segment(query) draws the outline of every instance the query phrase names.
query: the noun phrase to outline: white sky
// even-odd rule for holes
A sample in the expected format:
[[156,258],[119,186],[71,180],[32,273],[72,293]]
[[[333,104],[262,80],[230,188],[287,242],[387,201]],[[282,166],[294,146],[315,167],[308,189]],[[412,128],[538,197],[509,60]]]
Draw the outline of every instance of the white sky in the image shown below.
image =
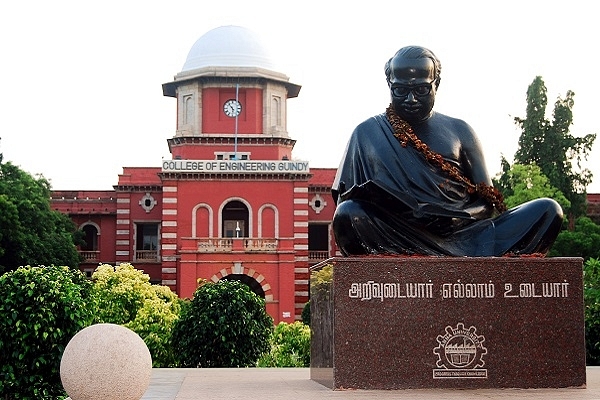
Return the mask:
[[[56,190],[111,190],[124,166],[160,166],[161,158],[170,159],[166,140],[175,134],[175,98],[163,97],[161,85],[179,73],[195,40],[214,27],[232,24],[246,26],[261,35],[284,73],[302,87],[299,97],[288,101],[288,132],[297,141],[293,158],[310,161],[311,167],[337,167],[349,136],[356,125],[372,115],[383,112],[390,100],[382,66],[402,46],[413,44],[429,47],[441,59],[443,70],[435,110],[468,121],[479,135],[485,150],[490,175],[500,172],[500,154],[512,160],[520,133],[512,122],[514,116],[525,117],[527,86],[540,74],[547,85],[550,112],[558,95],[564,96],[567,90],[575,91],[574,122],[570,132],[576,136],[600,132],[596,97],[600,91],[597,75],[599,26],[593,1],[573,0],[567,2],[537,1],[379,1],[349,2],[320,0],[288,1],[187,0],[17,1],[0,2],[0,150],[6,160],[33,174],[42,173]],[[600,193],[600,137],[586,165],[597,176],[587,192]]]

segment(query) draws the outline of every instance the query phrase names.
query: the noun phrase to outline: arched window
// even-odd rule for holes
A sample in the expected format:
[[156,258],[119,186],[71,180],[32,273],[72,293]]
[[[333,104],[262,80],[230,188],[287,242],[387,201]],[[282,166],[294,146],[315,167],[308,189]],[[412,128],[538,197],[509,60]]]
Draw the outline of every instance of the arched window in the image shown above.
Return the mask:
[[281,100],[279,96],[273,96],[271,100],[271,125],[275,128],[281,126]]
[[193,96],[191,95],[187,95],[183,97],[184,107],[184,118],[183,124],[186,125],[192,124],[194,119],[194,103]]
[[91,224],[86,224],[88,225],[83,226],[82,230],[84,234],[84,238],[85,244],[81,245],[81,250],[86,251],[98,251],[98,230],[96,226]]
[[223,237],[249,237],[249,215],[248,208],[241,201],[233,200],[226,204],[222,211],[222,227]]

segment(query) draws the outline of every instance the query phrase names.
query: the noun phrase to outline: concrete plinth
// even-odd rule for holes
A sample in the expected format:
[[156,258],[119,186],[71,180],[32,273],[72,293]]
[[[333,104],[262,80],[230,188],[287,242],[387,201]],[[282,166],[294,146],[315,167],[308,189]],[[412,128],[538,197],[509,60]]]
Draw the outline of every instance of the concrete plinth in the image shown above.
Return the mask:
[[586,379],[582,270],[583,259],[578,258],[529,258],[366,257],[362,258],[334,258],[317,266],[316,270],[327,264],[333,264],[333,285],[311,285],[311,379],[334,389],[485,388],[548,388],[585,387]]

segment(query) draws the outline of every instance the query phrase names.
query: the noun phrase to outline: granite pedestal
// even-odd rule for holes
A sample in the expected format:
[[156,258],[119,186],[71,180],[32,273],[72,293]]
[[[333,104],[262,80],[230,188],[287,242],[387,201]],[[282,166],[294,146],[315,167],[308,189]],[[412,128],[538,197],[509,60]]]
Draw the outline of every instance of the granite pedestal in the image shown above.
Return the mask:
[[334,389],[480,388],[548,388],[585,387],[586,379],[582,271],[583,260],[579,258],[541,258],[533,257],[507,258],[385,257],[333,258],[312,268],[312,274],[327,265],[333,265],[333,284],[311,282],[311,379]]

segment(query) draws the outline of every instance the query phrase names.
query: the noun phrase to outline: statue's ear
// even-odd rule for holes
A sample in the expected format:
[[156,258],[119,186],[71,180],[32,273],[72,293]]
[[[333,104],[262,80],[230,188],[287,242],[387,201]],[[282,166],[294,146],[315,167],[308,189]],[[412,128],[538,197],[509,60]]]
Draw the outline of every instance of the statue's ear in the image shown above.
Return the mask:
[[436,92],[438,88],[441,80],[441,77],[437,77],[435,81],[435,84]]

